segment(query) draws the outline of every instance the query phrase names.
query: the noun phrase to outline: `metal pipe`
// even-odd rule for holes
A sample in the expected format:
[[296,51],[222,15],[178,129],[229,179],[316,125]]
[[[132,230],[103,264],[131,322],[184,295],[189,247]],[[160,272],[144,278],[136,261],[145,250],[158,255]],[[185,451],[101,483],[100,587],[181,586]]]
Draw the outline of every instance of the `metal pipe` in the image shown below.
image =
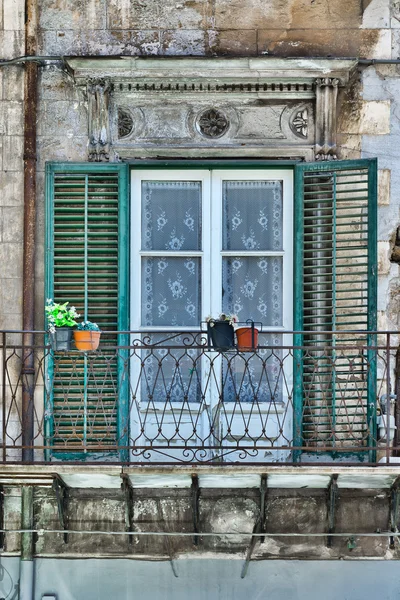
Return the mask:
[[242,537],[257,537],[261,538],[266,537],[327,537],[327,536],[340,538],[347,537],[400,537],[400,531],[396,532],[391,531],[367,532],[363,533],[359,532],[305,532],[301,533],[289,532],[263,532],[259,533],[249,532],[224,531],[216,532],[203,532],[199,533],[193,532],[186,532],[146,531],[121,531],[99,530],[31,529],[2,529],[0,532],[7,533],[13,533],[45,535],[50,534],[71,534],[92,535],[139,536],[182,537],[194,537],[196,534],[199,538],[204,537],[221,537],[225,536]]
[[[38,67],[35,61],[28,61],[25,65],[24,100],[24,233],[23,256],[23,332],[34,330],[35,304],[35,248],[36,226],[36,142],[37,124]],[[33,461],[34,417],[34,353],[32,349],[34,337],[31,333],[23,333],[24,354],[23,369],[22,415],[22,460],[28,462]],[[35,57],[37,49],[37,0],[26,0],[25,9],[25,51],[27,56]]]
[[31,486],[23,486],[21,492],[21,519],[23,527],[21,531],[21,550],[20,573],[20,591],[19,600],[32,600],[34,591],[33,535],[34,531],[31,529],[33,525],[33,496],[34,488]]

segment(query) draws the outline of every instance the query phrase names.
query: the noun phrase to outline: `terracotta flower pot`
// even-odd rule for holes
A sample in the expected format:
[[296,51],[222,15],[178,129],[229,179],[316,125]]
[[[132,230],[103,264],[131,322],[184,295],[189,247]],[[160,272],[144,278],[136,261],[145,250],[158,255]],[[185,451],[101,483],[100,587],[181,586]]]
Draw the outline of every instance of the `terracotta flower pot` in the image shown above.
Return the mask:
[[250,327],[243,327],[236,330],[237,345],[238,351],[251,351],[258,347],[258,336],[259,332],[258,329]]
[[74,330],[74,337],[75,345],[78,350],[85,351],[93,351],[97,349],[99,345],[101,331]]

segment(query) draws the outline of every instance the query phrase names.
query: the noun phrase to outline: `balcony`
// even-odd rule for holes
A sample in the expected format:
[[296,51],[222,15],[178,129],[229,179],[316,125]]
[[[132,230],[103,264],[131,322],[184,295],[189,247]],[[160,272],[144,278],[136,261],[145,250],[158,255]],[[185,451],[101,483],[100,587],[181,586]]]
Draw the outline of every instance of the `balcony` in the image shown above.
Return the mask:
[[395,401],[397,332],[318,332],[310,344],[309,332],[268,332],[262,335],[257,349],[240,352],[236,349],[221,353],[211,348],[205,332],[103,332],[99,350],[94,352],[53,352],[45,332],[1,331],[0,335],[1,463],[51,464],[61,461],[71,464],[84,461],[91,464],[232,465],[304,465],[342,463],[369,466],[397,463],[394,423],[398,413]]

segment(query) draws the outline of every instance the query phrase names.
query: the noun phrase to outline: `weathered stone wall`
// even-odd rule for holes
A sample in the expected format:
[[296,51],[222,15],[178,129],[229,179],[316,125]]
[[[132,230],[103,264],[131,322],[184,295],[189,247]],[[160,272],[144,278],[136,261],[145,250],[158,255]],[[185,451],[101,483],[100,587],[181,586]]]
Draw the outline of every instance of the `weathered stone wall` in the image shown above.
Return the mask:
[[[38,53],[42,55],[239,56],[308,56],[337,57],[356,56],[376,59],[395,58],[399,55],[400,5],[396,0],[249,0],[110,0],[90,0],[86,2],[71,0],[41,0],[39,7]],[[379,324],[381,328],[398,327],[399,281],[397,264],[390,261],[398,223],[399,175],[395,168],[398,143],[398,87],[399,68],[395,66],[374,66],[360,69],[359,78],[346,93],[340,94],[339,158],[348,158],[378,156],[380,172],[379,245]],[[21,325],[22,213],[22,178],[23,124],[22,119],[23,67],[17,66],[1,69],[1,114],[0,248],[1,272],[0,327],[17,327]],[[70,77],[57,66],[41,67],[38,130],[38,219],[37,244],[37,328],[43,325],[42,312],[44,268],[44,165],[47,160],[87,161],[87,103],[82,94],[76,90]],[[2,57],[9,58],[24,54],[24,2],[20,0],[3,0],[0,20],[0,45]]]
[[[0,329],[12,329],[21,327],[22,303],[22,253],[23,231],[23,73],[21,66],[11,66],[0,69]],[[9,59],[24,54],[24,0],[5,0],[0,2],[0,58]]]
[[[35,540],[35,556],[81,556],[150,558],[160,560],[187,556],[232,555],[245,557],[252,536],[228,535],[223,534],[252,533],[260,517],[260,495],[257,489],[216,489],[201,489],[198,502],[198,537],[195,543],[194,537],[133,536],[130,543],[128,535],[107,535],[112,532],[124,533],[126,529],[126,500],[122,491],[99,489],[70,489],[65,515],[69,530],[105,532],[101,534],[84,534],[70,533],[66,544],[62,534],[40,533]],[[384,532],[390,530],[390,494],[388,489],[361,490],[357,489],[339,489],[335,510],[335,533],[346,533],[345,537],[333,537],[329,546],[327,535],[316,537],[309,534],[327,534],[329,502],[326,490],[297,489],[269,489],[263,524],[268,535],[263,540],[257,539],[252,555],[253,559],[316,559],[320,560],[376,558],[391,560],[400,558],[398,540],[391,548],[389,537],[361,537],[356,534]],[[135,489],[132,500],[132,531],[189,533],[194,531],[193,498],[189,489]],[[61,529],[55,494],[51,489],[36,487],[34,497],[34,527],[40,530]],[[5,487],[5,529],[18,529],[20,525],[20,489]],[[4,549],[7,554],[20,553],[20,534],[7,534]],[[211,537],[201,536],[205,532],[219,534]],[[296,534],[282,537],[272,534]],[[347,534],[354,533],[353,541]]]

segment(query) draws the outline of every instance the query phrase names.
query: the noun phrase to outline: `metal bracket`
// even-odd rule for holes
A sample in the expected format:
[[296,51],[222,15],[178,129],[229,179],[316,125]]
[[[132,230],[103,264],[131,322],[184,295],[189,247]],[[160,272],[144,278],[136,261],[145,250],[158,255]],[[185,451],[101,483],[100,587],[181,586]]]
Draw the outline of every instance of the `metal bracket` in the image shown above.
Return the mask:
[[[165,546],[169,557],[171,568],[175,577],[179,578],[175,563],[173,559],[173,552],[171,544],[171,539],[168,535],[164,537],[165,542]],[[165,525],[165,521],[162,509],[161,502],[158,497],[156,501],[157,507],[157,511],[160,524],[161,531],[167,533]]]
[[[399,516],[400,500],[400,476],[398,476],[391,487],[390,492],[390,500],[389,527],[391,532],[395,533],[398,531],[397,524]],[[389,541],[389,547],[394,550],[395,547],[395,536],[390,536]]]
[[[199,500],[200,490],[199,486],[198,475],[194,474],[192,476],[192,483],[191,487],[192,501],[193,526],[193,531],[198,534],[199,530]],[[193,539],[194,546],[198,546],[199,538],[196,534]]]
[[[265,527],[264,523],[265,517],[266,500],[267,492],[267,475],[262,473],[261,477],[260,492],[260,510],[259,515],[256,521],[254,526],[253,533],[265,533]],[[242,580],[246,576],[253,551],[257,542],[258,536],[253,535],[247,552],[245,562],[242,569],[241,576]],[[262,536],[260,539],[260,543],[264,543],[262,542],[266,539]]]
[[[122,488],[124,492],[125,496],[125,526],[127,532],[132,533],[133,531],[133,521],[134,523],[133,506],[134,497],[133,490],[129,479],[124,473],[123,476]],[[132,545],[133,543],[133,535],[129,535],[129,544]]]
[[68,535],[69,521],[68,514],[69,492],[69,488],[63,481],[60,477],[56,475],[53,481],[52,487],[56,495],[57,501],[59,520],[64,533],[63,535],[64,543],[68,543]]
[[335,527],[335,522],[336,504],[338,496],[338,487],[337,483],[338,475],[334,473],[331,477],[327,492],[328,514],[328,526],[327,547],[330,548],[332,547],[332,542],[333,538],[330,534],[334,533]]

